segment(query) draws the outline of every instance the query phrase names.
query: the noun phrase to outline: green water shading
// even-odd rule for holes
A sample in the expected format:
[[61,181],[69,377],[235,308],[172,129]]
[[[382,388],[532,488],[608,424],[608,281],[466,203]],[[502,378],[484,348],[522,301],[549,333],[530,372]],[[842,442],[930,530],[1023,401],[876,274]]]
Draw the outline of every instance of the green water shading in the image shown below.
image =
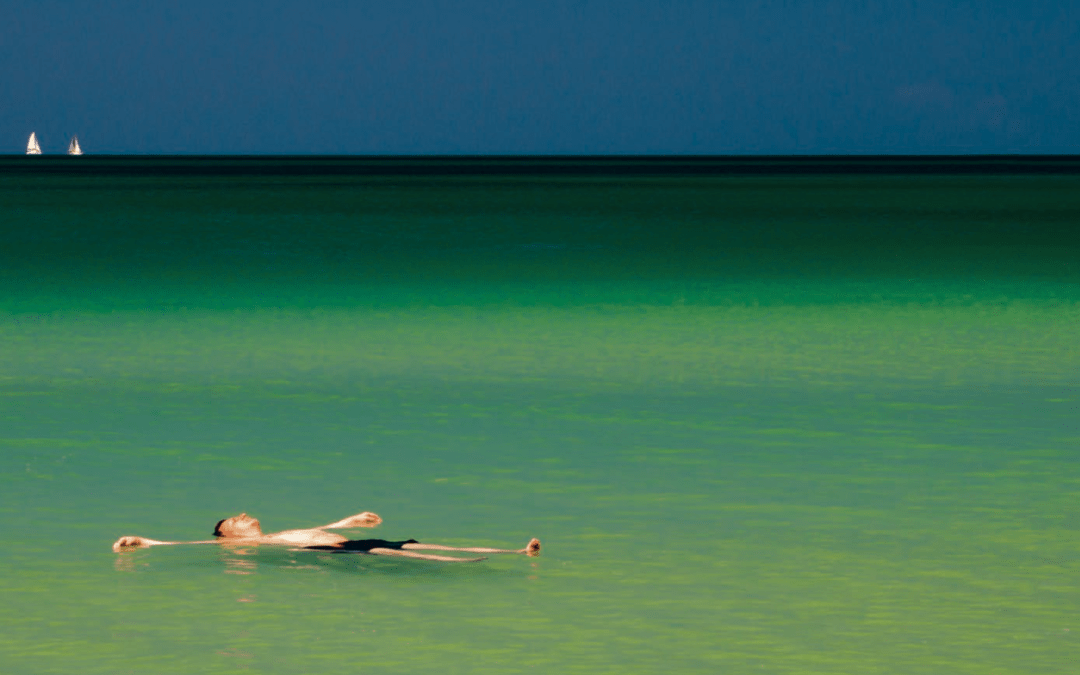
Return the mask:
[[668,178],[450,177],[89,177],[0,175],[3,246],[0,253],[0,308],[16,312],[99,309],[373,306],[452,306],[500,303],[560,305],[604,302],[789,304],[894,300],[902,302],[951,301],[965,296],[987,298],[1077,299],[1080,276],[1075,215],[1080,209],[1080,176],[914,177],[853,176]]
[[[0,663],[16,672],[577,672],[1064,673],[1076,662],[1080,411],[1080,301],[1071,226],[1077,193],[1070,177],[590,179],[237,179],[3,175],[0,182],[6,244],[0,258],[0,508],[5,524],[0,561]],[[366,509],[386,519],[373,536],[463,545],[518,546],[539,535],[544,554],[456,566],[310,552],[159,547],[116,556],[109,545],[122,534],[191,540],[207,538],[217,519],[247,510],[272,530],[324,523]]]
[[[808,309],[671,308],[377,312],[71,315],[3,325],[22,360],[5,361],[4,510],[19,546],[7,554],[6,653],[20,665],[50,655],[49,673],[93,661],[103,673],[118,668],[298,671],[349,663],[357,651],[382,670],[682,670],[871,671],[1056,672],[1073,648],[1076,552],[1071,504],[1080,488],[1073,452],[1077,438],[1072,308],[1059,305],[1021,307]],[[382,536],[506,546],[540,534],[547,546],[539,560],[495,560],[478,568],[433,570],[379,561],[268,553],[251,556],[153,549],[117,559],[107,544],[122,532],[203,539],[216,518],[241,510],[256,512],[270,527],[298,527],[371,507],[388,518]],[[792,334],[829,333],[825,350],[800,351]],[[1060,337],[1027,351],[1010,349],[1045,333]],[[717,325],[738,347],[718,348]]]
[[0,315],[0,336],[13,348],[0,356],[0,365],[8,376],[141,378],[197,377],[207,379],[296,377],[395,376],[524,382],[584,380],[595,382],[717,385],[776,380],[839,381],[861,377],[894,378],[933,381],[1075,381],[1080,360],[1080,303],[992,300],[927,304],[863,303],[773,307],[608,305],[570,307],[460,307],[405,310],[265,310],[17,314]]

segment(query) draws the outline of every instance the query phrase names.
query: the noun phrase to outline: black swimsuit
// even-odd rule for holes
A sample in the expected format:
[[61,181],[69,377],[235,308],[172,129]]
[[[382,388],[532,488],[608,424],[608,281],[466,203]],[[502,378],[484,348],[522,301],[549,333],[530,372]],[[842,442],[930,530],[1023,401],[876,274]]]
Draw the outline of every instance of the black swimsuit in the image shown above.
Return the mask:
[[350,540],[332,545],[316,545],[303,547],[310,550],[368,552],[374,548],[383,548],[397,550],[401,550],[403,545],[413,543],[420,543],[412,539],[406,541],[392,542],[379,539],[367,539],[365,540]]

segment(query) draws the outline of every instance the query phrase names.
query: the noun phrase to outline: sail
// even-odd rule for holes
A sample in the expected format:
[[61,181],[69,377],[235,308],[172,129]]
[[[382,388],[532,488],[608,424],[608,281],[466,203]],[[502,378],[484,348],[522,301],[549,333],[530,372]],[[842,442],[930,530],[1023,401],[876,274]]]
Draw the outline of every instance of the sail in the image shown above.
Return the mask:
[[41,155],[41,149],[36,136],[36,132],[32,132],[29,138],[27,147],[26,154],[31,155]]
[[68,152],[69,155],[81,155],[83,154],[78,142],[77,136],[73,136],[73,137],[69,145]]

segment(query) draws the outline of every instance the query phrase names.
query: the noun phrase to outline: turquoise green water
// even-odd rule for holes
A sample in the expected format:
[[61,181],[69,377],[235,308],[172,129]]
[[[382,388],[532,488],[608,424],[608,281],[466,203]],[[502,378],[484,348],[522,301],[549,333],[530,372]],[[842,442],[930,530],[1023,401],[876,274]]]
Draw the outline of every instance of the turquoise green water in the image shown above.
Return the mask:
[[[0,176],[0,507],[5,525],[0,562],[0,659],[6,672],[574,672],[1065,673],[1079,658],[1080,456],[1080,251],[1074,231],[1080,209],[1080,178],[1066,176],[506,177],[48,175],[10,172]],[[203,540],[219,519],[246,510],[271,530],[316,525],[364,510],[383,515],[377,536],[463,545],[521,546],[533,535],[545,542],[541,558],[501,557],[462,566],[300,552],[157,548],[116,556],[109,547],[120,534]]]

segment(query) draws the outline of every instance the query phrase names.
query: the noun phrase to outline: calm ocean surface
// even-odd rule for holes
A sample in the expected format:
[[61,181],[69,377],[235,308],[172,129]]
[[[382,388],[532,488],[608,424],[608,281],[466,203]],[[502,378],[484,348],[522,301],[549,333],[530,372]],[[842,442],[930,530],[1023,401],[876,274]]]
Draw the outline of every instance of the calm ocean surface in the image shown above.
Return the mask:
[[[16,673],[1067,673],[1080,659],[1080,163],[1065,160],[988,172],[922,159],[899,171],[885,159],[864,171],[829,163],[670,166],[627,159],[546,165],[527,161],[4,157],[0,167],[0,671]],[[367,509],[386,521],[368,536],[516,548],[538,535],[544,554],[457,565],[309,552],[160,547],[116,555],[109,546],[121,535],[204,540],[220,518],[246,510],[271,530],[319,525]]]

